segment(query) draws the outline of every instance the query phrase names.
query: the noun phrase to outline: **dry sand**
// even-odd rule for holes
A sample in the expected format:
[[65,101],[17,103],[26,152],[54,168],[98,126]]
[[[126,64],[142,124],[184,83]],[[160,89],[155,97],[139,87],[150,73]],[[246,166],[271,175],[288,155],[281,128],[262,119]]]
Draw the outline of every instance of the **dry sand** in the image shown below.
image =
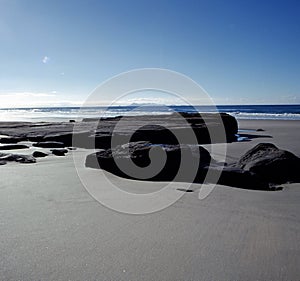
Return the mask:
[[[194,192],[186,194],[170,207],[156,213],[145,215],[131,215],[115,212],[105,207],[93,199],[85,189],[77,175],[72,156],[79,157],[87,152],[80,149],[65,157],[50,156],[40,160],[35,164],[21,164],[11,163],[0,167],[1,178],[0,193],[0,280],[299,280],[300,272],[300,184],[288,184],[282,191],[272,192],[243,190],[218,185],[205,200],[198,200],[198,190],[201,185],[192,185]],[[240,129],[254,129],[263,128],[265,132],[248,132],[254,135],[266,135],[271,137],[259,137],[248,142],[228,144],[228,160],[235,160],[248,149],[260,142],[271,142],[300,156],[299,133],[300,121],[240,121]],[[108,179],[121,184],[129,190],[153,190],[160,187],[160,183],[143,182],[126,180],[107,174]],[[92,176],[99,171],[86,168],[86,173]],[[105,184],[106,176],[98,183]]]

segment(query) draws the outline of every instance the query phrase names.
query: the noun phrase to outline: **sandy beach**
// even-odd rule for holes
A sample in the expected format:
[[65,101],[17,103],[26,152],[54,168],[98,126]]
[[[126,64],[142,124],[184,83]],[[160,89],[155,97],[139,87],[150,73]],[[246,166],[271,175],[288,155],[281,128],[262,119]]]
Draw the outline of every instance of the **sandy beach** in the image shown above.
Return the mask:
[[0,281],[270,281],[300,281],[300,15],[300,0],[255,1],[169,1],[137,1],[0,0],[0,270]]
[[[63,157],[50,156],[38,159],[34,164],[9,163],[0,167],[1,174],[0,191],[0,280],[299,280],[300,272],[300,217],[300,183],[284,184],[282,191],[256,191],[217,185],[208,197],[199,201],[198,194],[201,184],[194,184],[190,187],[194,192],[186,193],[176,202],[164,210],[146,215],[129,215],[114,211],[97,202],[86,190],[82,184],[75,168],[73,158],[80,158],[88,153],[87,149],[80,148],[68,153]],[[234,161],[249,149],[262,142],[274,143],[280,148],[291,151],[300,158],[299,132],[300,121],[239,120],[240,134],[248,135],[248,141],[227,143],[227,162]],[[106,184],[107,179],[120,184],[130,192],[149,192],[160,188],[160,182],[145,182],[128,180],[106,173],[98,184]],[[100,171],[81,167],[88,176],[98,175]],[[19,153],[31,153],[33,148],[15,151]],[[211,156],[217,158],[221,156],[217,153]],[[178,183],[179,188],[185,184]],[[171,192],[181,192],[175,189]]]

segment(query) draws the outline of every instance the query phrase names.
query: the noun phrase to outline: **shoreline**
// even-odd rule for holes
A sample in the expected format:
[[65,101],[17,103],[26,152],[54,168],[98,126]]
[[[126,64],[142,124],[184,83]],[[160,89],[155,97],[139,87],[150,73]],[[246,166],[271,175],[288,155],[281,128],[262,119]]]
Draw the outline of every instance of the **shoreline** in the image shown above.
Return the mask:
[[52,122],[61,122],[73,119],[79,122],[80,121],[85,118],[112,117],[119,115],[125,116],[126,115],[137,116],[153,114],[151,115],[169,114],[172,112],[187,112],[191,113],[200,112],[205,113],[220,112],[227,113],[241,120],[263,119],[268,120],[300,120],[300,108],[299,104],[255,105],[186,105],[169,105],[147,104],[132,104],[132,105],[84,107],[53,107],[31,108],[18,108],[0,109],[0,120],[27,121],[37,122],[41,121]]

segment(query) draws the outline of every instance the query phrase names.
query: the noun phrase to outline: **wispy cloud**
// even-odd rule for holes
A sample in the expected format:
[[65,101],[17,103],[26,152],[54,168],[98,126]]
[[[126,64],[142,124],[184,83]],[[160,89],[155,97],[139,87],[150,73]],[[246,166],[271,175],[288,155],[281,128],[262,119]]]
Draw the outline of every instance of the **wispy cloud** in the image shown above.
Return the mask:
[[44,56],[42,60],[43,63],[46,64],[49,62],[50,58],[48,56]]

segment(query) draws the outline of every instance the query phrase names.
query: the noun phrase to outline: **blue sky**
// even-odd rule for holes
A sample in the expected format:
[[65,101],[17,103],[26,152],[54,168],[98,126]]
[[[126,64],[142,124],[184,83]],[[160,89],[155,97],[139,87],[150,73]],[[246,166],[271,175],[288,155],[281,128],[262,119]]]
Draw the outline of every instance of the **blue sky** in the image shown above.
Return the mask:
[[230,1],[138,0],[83,1],[9,0],[0,0],[0,107],[80,105],[97,85],[115,75],[132,69],[154,67],[169,69],[185,74],[201,85],[213,99],[216,104],[262,104],[300,103],[300,1]]

